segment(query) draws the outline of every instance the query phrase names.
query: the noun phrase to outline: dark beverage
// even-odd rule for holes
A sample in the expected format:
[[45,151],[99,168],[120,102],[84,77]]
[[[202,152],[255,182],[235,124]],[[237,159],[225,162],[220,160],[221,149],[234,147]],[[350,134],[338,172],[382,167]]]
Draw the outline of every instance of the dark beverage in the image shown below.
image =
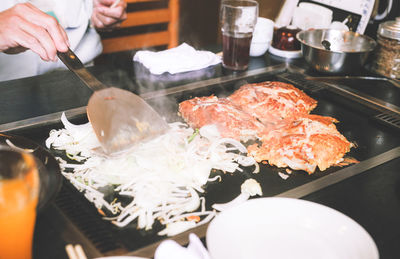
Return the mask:
[[248,34],[244,34],[242,37],[235,35],[223,34],[223,66],[229,69],[236,70],[243,70],[247,69],[249,61],[250,43],[251,45],[252,33]]

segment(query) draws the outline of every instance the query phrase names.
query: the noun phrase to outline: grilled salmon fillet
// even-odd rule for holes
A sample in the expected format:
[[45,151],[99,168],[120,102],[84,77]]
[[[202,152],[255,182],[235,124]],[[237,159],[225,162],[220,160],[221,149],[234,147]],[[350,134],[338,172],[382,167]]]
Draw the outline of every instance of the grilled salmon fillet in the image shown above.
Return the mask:
[[316,107],[317,101],[310,97],[300,90],[290,84],[274,81],[260,82],[262,83],[248,84],[244,85],[227,98],[230,100],[243,110],[255,117],[265,124],[273,123],[277,123],[282,120],[290,117],[297,116],[297,114],[307,114]]
[[317,167],[322,171],[333,165],[339,164],[343,161],[343,157],[354,145],[338,132],[334,124],[338,121],[331,117],[325,117],[317,115],[303,115],[294,119],[282,121],[275,129],[270,131],[262,137],[262,146],[255,144],[248,147],[249,155],[253,156],[258,162],[265,161],[272,165],[279,167],[289,167],[295,170],[304,170],[310,174],[314,172]]
[[242,110],[235,105],[229,100],[224,98],[218,98],[215,96],[208,96],[206,97],[196,97],[192,99],[184,101],[179,104],[179,111],[184,120],[193,128],[200,128],[206,125],[216,125],[222,137],[226,137],[233,138],[237,140],[248,141],[246,140],[257,138],[257,136],[264,134],[265,129],[264,125],[255,118]]

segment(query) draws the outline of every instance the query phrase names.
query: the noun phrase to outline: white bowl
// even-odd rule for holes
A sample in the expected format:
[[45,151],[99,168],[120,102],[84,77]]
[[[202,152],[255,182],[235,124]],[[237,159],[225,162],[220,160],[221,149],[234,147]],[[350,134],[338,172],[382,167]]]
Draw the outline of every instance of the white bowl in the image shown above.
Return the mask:
[[376,246],[370,235],[356,222],[347,216],[331,208],[315,203],[303,200],[286,198],[260,198],[250,200],[242,204],[222,212],[210,223],[206,236],[207,247],[213,259],[256,259],[260,258],[289,259],[317,258],[332,259],[379,259],[379,254]]
[[271,41],[267,41],[269,42],[251,42],[250,49],[250,56],[255,57],[257,57],[265,54],[269,47],[270,47]]
[[271,41],[273,36],[274,24],[275,23],[271,20],[263,17],[258,17],[257,20],[254,30],[252,38],[252,41],[257,42],[264,42]]
[[272,20],[262,17],[258,17],[257,20],[253,34],[251,43],[250,48],[250,56],[255,57],[263,55],[268,49],[271,43],[273,36],[274,23]]

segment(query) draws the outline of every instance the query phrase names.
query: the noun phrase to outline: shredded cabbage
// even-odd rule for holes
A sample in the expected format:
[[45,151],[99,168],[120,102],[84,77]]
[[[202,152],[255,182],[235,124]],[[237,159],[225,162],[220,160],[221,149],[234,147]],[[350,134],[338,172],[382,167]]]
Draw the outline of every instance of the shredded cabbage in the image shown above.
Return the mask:
[[[105,208],[115,216],[105,218],[117,226],[124,227],[136,219],[138,228],[151,229],[156,219],[166,227],[158,234],[171,236],[210,221],[215,215],[216,211],[206,211],[204,198],[200,196],[206,183],[220,178],[214,176],[210,176],[212,168],[232,173],[240,169],[240,166],[255,166],[258,173],[258,166],[254,159],[246,156],[246,148],[238,141],[226,138],[222,138],[209,127],[196,132],[185,124],[177,122],[170,124],[170,129],[167,133],[147,142],[138,144],[128,152],[115,156],[106,156],[99,151],[100,145],[90,124],[76,125],[70,123],[63,113],[62,120],[65,128],[51,131],[46,142],[46,147],[65,151],[67,157],[77,162],[68,162],[58,157],[63,175],[99,209]],[[130,197],[130,202],[123,203],[119,200],[107,201],[101,187],[111,187],[115,195]],[[191,216],[198,216],[202,219],[196,222],[187,219]],[[201,135],[206,131],[210,138]]]

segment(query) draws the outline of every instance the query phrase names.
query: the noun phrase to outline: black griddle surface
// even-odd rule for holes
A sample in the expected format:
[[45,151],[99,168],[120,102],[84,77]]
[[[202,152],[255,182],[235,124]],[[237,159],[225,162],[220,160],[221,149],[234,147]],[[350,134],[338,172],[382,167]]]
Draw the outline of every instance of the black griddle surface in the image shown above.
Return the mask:
[[[336,96],[326,91],[309,92],[305,90],[307,94],[318,100],[318,107],[311,113],[327,116],[331,116],[339,120],[336,128],[349,140],[356,143],[357,147],[352,149],[348,154],[362,162],[392,149],[400,146],[399,131],[376,122],[373,118],[375,112],[341,96]],[[81,230],[87,236],[96,244],[102,253],[109,253],[116,249],[128,251],[135,251],[167,237],[157,236],[160,226],[155,225],[153,229],[149,231],[137,230],[135,222],[123,228],[119,228],[106,221],[102,220],[95,207],[86,200],[71,184],[64,180],[64,187],[60,194],[64,203],[73,203],[73,208],[79,211],[79,216],[72,213],[69,205],[64,207],[64,212]],[[284,172],[285,169],[265,165],[261,165],[261,173],[252,175],[249,170],[232,174],[225,174],[218,172],[222,177],[222,181],[218,183],[207,183],[205,195],[208,209],[214,203],[228,202],[240,194],[240,186],[247,178],[254,178],[260,183],[265,197],[274,196],[334,173],[343,168],[337,167],[332,167],[323,172],[317,170],[314,174],[310,175],[303,171],[294,171],[286,181],[279,176],[277,172]],[[204,87],[169,94],[152,98],[148,98],[148,102],[160,113],[167,118],[169,122],[181,120],[177,115],[178,103],[189,98],[214,94],[220,97],[228,95],[245,83],[251,83],[269,80],[280,80],[275,75],[265,74],[247,79],[233,82],[215,84]],[[43,145],[51,128],[61,128],[61,123],[31,129],[24,129],[12,133],[26,136]],[[84,123],[88,120],[84,118],[71,122],[78,123]],[[99,233],[107,233],[102,241]],[[294,85],[301,89],[302,85]]]

